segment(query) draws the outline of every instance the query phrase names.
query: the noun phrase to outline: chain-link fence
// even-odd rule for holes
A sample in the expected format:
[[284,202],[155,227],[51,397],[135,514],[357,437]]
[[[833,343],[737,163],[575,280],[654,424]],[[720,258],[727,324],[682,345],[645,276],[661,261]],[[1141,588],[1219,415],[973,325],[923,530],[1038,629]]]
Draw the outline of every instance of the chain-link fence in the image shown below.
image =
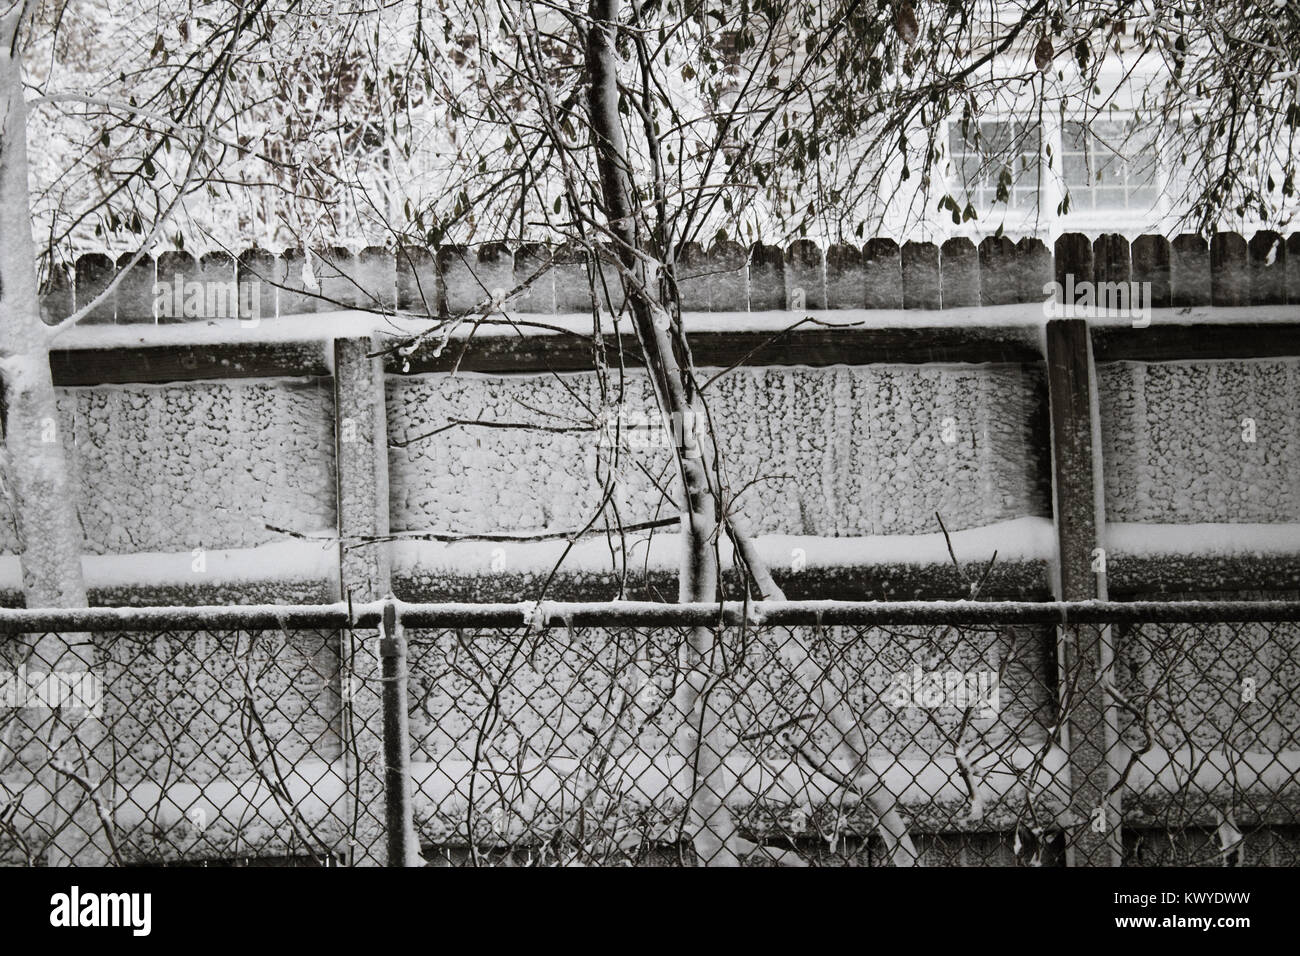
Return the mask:
[[419,854],[432,865],[922,864],[931,865],[1294,865],[1300,861],[1300,652],[1300,603],[1065,604],[792,602],[779,605],[367,605],[361,608],[159,609],[0,613],[5,640],[0,689],[0,852],[5,862],[397,863]]
[[4,643],[0,652],[0,839],[0,860],[6,863],[174,863],[331,865],[359,860],[382,831],[382,793],[366,784],[377,762],[376,748],[358,749],[380,734],[377,712],[356,690],[361,679],[375,677],[358,655],[374,655],[374,633],[350,629],[346,607],[265,609],[96,609],[75,612],[7,611],[0,615]]

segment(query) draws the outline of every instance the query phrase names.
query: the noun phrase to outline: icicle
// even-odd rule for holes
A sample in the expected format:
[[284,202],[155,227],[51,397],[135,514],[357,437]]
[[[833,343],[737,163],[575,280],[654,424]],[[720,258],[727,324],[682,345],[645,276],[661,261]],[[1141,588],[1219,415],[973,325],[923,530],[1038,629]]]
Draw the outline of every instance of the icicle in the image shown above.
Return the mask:
[[292,638],[289,631],[288,615],[281,609],[281,605],[276,607],[275,614],[279,629],[284,640],[284,646],[290,646],[292,643]]

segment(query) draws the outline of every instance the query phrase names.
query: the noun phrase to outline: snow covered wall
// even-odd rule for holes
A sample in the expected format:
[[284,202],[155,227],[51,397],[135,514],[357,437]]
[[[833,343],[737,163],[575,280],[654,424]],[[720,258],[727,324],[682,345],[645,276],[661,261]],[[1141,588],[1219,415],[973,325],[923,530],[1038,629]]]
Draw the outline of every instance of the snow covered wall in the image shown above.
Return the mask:
[[[832,568],[844,564],[846,539],[938,534],[937,511],[951,531],[982,528],[1029,517],[1048,523],[1047,488],[1041,480],[1047,437],[1036,432],[1043,387],[1037,370],[1018,365],[916,365],[818,368],[741,368],[725,374],[708,391],[708,411],[722,440],[727,479],[742,513],[760,537],[799,536],[775,551],[777,566]],[[426,374],[389,377],[389,442],[398,443],[389,456],[392,530],[466,534],[563,531],[585,527],[602,495],[595,462],[599,448],[602,475],[609,465],[609,440],[596,426],[618,420],[624,431],[614,503],[624,526],[671,516],[654,485],[671,485],[669,435],[645,427],[657,421],[647,379],[637,371],[619,383],[611,379],[604,408],[594,373],[555,375]],[[413,600],[515,598],[541,582],[554,561],[553,549],[514,545],[473,549],[469,541],[450,546],[410,542],[395,553],[399,592]],[[572,555],[573,588],[604,594],[614,562],[603,539]],[[454,419],[541,424],[550,431],[457,425],[428,439],[415,440]],[[627,562],[638,582],[645,580],[646,541],[635,537]],[[659,530],[649,573],[670,571],[676,559],[658,560],[673,528]],[[938,582],[933,589],[951,596],[965,588],[958,582]]]
[[1216,522],[1300,522],[1300,358],[1244,361],[1143,363],[1119,362],[1099,366],[1107,515],[1109,521],[1181,524]]
[[[1045,490],[1038,481],[1032,434],[1039,376],[1019,366],[877,366],[833,369],[741,368],[720,379],[708,405],[721,437],[730,481],[755,532],[836,536],[925,533],[936,530],[936,510],[954,530],[1048,512]],[[474,532],[577,528],[586,523],[601,493],[593,465],[599,432],[556,433],[466,426],[394,451],[389,459],[393,528]],[[390,437],[396,441],[416,437],[454,418],[580,426],[598,418],[600,402],[594,375],[502,376],[432,374],[389,380]],[[668,448],[637,446],[635,433],[623,465],[624,489],[616,500],[625,523],[653,519],[660,497],[650,480],[668,477]],[[628,376],[624,423],[654,421],[654,404],[644,375]]]
[[[49,427],[63,442],[80,488],[80,517],[85,533],[88,583],[111,603],[138,603],[127,598],[134,585],[158,585],[152,597],[159,603],[207,603],[259,596],[266,600],[327,599],[320,587],[322,565],[319,546],[293,541],[270,527],[300,532],[332,532],[335,522],[333,397],[329,383],[310,379],[234,380],[169,384],[64,388],[59,395],[60,422]],[[12,513],[0,522],[0,545],[7,556],[19,551]],[[11,590],[16,586],[17,561],[6,561],[4,585]],[[263,561],[247,550],[275,542]]]
[[[1277,590],[1300,588],[1300,412],[1294,358],[1210,361],[1203,356],[1242,355],[1241,338],[1281,323],[1258,354],[1285,354],[1300,292],[1300,237],[1261,232],[1249,237],[1219,232],[1213,238],[1063,234],[1051,247],[1036,239],[896,243],[879,237],[859,246],[689,246],[679,260],[684,317],[702,362],[853,362],[843,367],[744,367],[712,386],[711,412],[725,438],[728,482],[769,553],[819,570],[802,595],[825,597],[834,578],[843,597],[950,597],[966,588],[933,545],[937,510],[951,531],[968,533],[959,557],[970,564],[1000,552],[987,591],[1007,596],[1044,597],[1055,539],[1049,510],[1050,460],[1042,360],[1035,347],[1045,309],[1044,279],[1148,283],[1150,329],[1114,315],[1093,322],[1093,344],[1099,367],[1111,579],[1116,594],[1142,591],[1160,563],[1181,591],[1223,590],[1258,580]],[[81,477],[89,555],[186,556],[195,548],[222,550],[227,567],[319,578],[321,541],[270,562],[247,550],[291,543],[266,525],[328,540],[335,525],[331,382],[325,379],[67,389],[61,431]],[[56,354],[56,380],[78,385],[128,380],[112,363],[142,364],[151,381],[211,360],[215,374],[283,346],[368,336],[387,323],[338,307],[374,301],[414,312],[470,309],[485,291],[516,286],[554,253],[553,265],[512,306],[558,328],[590,307],[589,263],[579,250],[488,243],[437,249],[322,249],[315,274],[326,300],[304,295],[301,253],[146,257],[91,324],[68,333],[72,351]],[[599,496],[595,456],[601,434],[581,429],[604,423],[618,396],[599,402],[592,374],[539,372],[551,362],[575,370],[587,361],[566,337],[519,342],[478,329],[468,361],[483,371],[451,376],[418,349],[412,375],[389,356],[388,435],[401,443],[460,418],[544,424],[550,432],[458,426],[389,454],[391,528],[414,533],[561,532],[585,525]],[[213,359],[229,330],[210,314],[159,325],[148,282],[186,276],[261,286],[262,318],[247,349]],[[653,519],[668,456],[661,436],[642,435],[625,457],[616,502],[624,524]],[[110,281],[118,266],[101,254],[59,271],[42,295],[50,319],[63,316]],[[423,567],[410,599],[448,597],[436,584],[448,569],[477,574],[494,559],[465,563],[408,539],[394,554],[399,575]],[[783,341],[756,354],[744,334],[783,328],[806,310],[822,310],[822,321],[875,333],[844,353],[849,337]],[[625,426],[653,419],[643,377],[628,374]],[[462,589],[462,599],[508,598],[519,590],[495,580]],[[299,374],[314,350],[289,351],[294,358],[258,375]],[[1203,556],[1244,553],[1254,565],[1209,567]],[[840,559],[906,549],[922,556],[909,561]],[[1200,360],[1133,362],[1189,348]],[[966,356],[997,365],[869,364],[960,360]],[[11,523],[0,522],[0,552],[15,552]],[[121,563],[112,587],[130,577]]]
[[[712,386],[709,409],[723,438],[729,481],[754,529],[771,543],[791,537],[776,563],[797,552],[809,567],[830,568],[853,539],[934,535],[936,510],[952,532],[1015,527],[1026,560],[1036,560],[1050,520],[1044,386],[1038,368],[1018,365],[882,365],[826,368],[739,368]],[[327,380],[306,378],[63,388],[55,433],[66,445],[79,480],[91,586],[111,603],[138,603],[144,578],[163,585],[150,596],[163,603],[251,599],[252,584],[258,600],[327,600],[335,510],[333,394]],[[1300,359],[1102,364],[1099,371],[1110,546],[1120,562],[1135,545],[1147,551],[1181,528],[1175,551],[1288,552],[1300,549],[1294,530],[1300,519]],[[599,430],[549,431],[458,426],[389,452],[392,529],[444,533],[562,531],[584,526],[600,496],[594,457],[609,441]],[[610,420],[620,386],[614,380],[603,412],[595,375],[430,373],[387,378],[388,431],[393,442],[408,442],[457,418],[586,430]],[[631,371],[623,382],[624,451],[616,504],[625,525],[664,516],[652,483],[667,478],[666,435],[643,429],[655,416],[644,375]],[[416,542],[398,549],[399,572],[417,585],[406,597],[438,599],[434,573],[408,575],[424,557]],[[0,524],[5,590],[17,590],[16,537],[11,513]],[[486,550],[467,573],[490,570],[494,545]],[[294,540],[272,528],[323,537],[321,541]],[[209,557],[204,571],[192,571],[196,548]],[[999,539],[1000,563],[1012,558],[1010,542]]]

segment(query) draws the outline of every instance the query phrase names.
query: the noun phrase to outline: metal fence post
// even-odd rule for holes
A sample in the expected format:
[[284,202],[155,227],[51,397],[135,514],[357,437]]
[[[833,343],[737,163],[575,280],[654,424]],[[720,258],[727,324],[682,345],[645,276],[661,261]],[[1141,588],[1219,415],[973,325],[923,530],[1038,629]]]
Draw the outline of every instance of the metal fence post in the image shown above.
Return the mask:
[[[1060,600],[1107,599],[1104,542],[1104,516],[1095,371],[1086,319],[1053,319],[1046,324],[1047,368],[1053,463],[1053,509],[1059,543],[1055,587]],[[1062,735],[1068,751],[1073,807],[1084,818],[1067,831],[1066,861],[1069,866],[1118,866],[1123,858],[1119,769],[1113,764],[1118,738],[1117,709],[1107,690],[1112,678],[1114,652],[1109,626],[1086,627],[1068,626],[1057,629],[1058,673],[1062,706],[1069,707]],[[1070,242],[1068,235],[1058,242],[1058,275],[1087,270],[1090,245]]]
[[411,786],[409,720],[407,706],[407,656],[405,638],[397,615],[395,602],[390,595],[384,603],[381,635],[383,734],[386,839],[388,866],[421,866],[414,829]]
[[[388,446],[383,366],[382,359],[370,356],[377,344],[371,337],[335,338],[333,345],[337,526],[339,537],[338,599],[360,603],[380,600],[391,592],[391,564],[387,545],[381,543],[359,548],[347,546],[347,542],[362,539],[382,540],[388,534]],[[358,691],[348,698],[346,712],[340,708],[340,738],[349,795],[343,818],[355,822],[353,863],[357,865],[384,865],[381,831],[384,825],[381,812],[371,808],[382,784],[377,766],[382,748],[378,718],[382,705],[375,688],[380,664],[372,654],[355,654],[355,645],[348,648],[341,676]]]

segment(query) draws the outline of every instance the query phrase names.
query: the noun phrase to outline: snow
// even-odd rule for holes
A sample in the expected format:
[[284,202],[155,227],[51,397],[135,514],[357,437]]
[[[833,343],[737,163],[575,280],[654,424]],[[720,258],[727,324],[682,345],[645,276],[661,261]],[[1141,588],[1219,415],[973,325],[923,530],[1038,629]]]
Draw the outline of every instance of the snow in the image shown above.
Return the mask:
[[[1300,781],[1300,751],[1288,750],[1226,754],[1220,749],[1211,750],[1184,747],[1173,750],[1155,747],[1138,757],[1126,780],[1126,786],[1132,792],[1151,796],[1172,795],[1189,786],[1194,792],[1211,793],[1225,789],[1234,794],[1247,793],[1280,795]],[[1119,746],[1119,767],[1124,767],[1129,757],[1128,748]]]
[[[854,537],[830,537],[806,535],[765,535],[755,539],[760,555],[771,567],[787,567],[796,553],[802,551],[803,567],[818,568],[945,564],[951,561],[942,532],[912,535],[874,535]],[[544,572],[553,566],[568,544],[564,541],[524,542],[474,541],[441,542],[406,540],[393,544],[393,568],[409,571],[458,574],[499,570]],[[1055,548],[1051,518],[1024,517],[985,527],[951,532],[952,546],[960,561],[987,562],[996,550],[1000,561],[1049,560]],[[652,536],[645,532],[629,535],[629,562],[638,569],[648,560],[651,570],[675,569],[681,555],[678,533],[660,531]],[[571,572],[605,572],[611,568],[611,549],[602,535],[578,541],[563,564]],[[734,560],[730,540],[720,544],[723,568],[733,567]]]
[[[339,763],[303,759],[285,770],[282,801],[256,775],[242,780],[218,779],[203,784],[173,783],[165,790],[150,780],[117,790],[113,816],[130,844],[133,831],[142,826],[170,829],[205,822],[204,852],[220,854],[223,836],[252,847],[289,838],[285,810],[290,806],[326,840],[345,839],[337,809],[347,790],[345,768]],[[462,845],[471,780],[474,785],[476,815],[496,822],[499,841],[540,840],[558,824],[564,809],[588,800],[597,783],[575,757],[554,757],[480,762],[476,772],[469,760],[416,761],[411,764],[415,816],[422,839],[443,845]],[[1286,794],[1300,777],[1300,751],[1227,755],[1200,750],[1155,748],[1139,756],[1126,779],[1125,800],[1161,806],[1193,794],[1192,807],[1217,799],[1240,800],[1242,794]],[[638,819],[652,838],[672,839],[678,822],[674,816],[691,792],[693,773],[682,757],[660,751],[653,755],[634,747],[614,760],[605,771],[601,791],[620,794],[611,821]],[[991,825],[1008,825],[1024,794],[1024,781],[1031,783],[1036,810],[1047,819],[1068,820],[1068,769],[1063,751],[1049,747],[1032,779],[1020,776],[1041,754],[1037,748],[1021,746],[973,762],[979,803],[988,806]],[[755,805],[779,812],[794,808],[806,816],[828,805],[850,810],[858,801],[821,774],[804,769],[787,760],[755,759],[734,753],[725,760],[736,781],[725,802],[741,813]],[[882,791],[893,795],[927,833],[937,823],[957,824],[966,818],[970,799],[955,755],[942,754],[873,758],[871,764],[882,779]],[[1128,765],[1129,750],[1120,744],[1115,756],[1121,767]],[[39,799],[32,788],[25,789],[23,801]],[[849,770],[846,762],[834,762],[842,774]]]
[[1262,555],[1300,555],[1300,523],[1217,523],[1173,524],[1127,523],[1107,523],[1106,530],[1107,549],[1114,554],[1147,557],[1175,556]]
[[[269,582],[308,581],[335,578],[338,572],[338,550],[333,540],[315,541],[289,540],[248,548],[205,551],[201,549],[183,552],[147,552],[111,555],[83,555],[82,562],[87,586],[91,588],[115,588],[149,585],[239,585]],[[14,555],[2,555],[0,559],[0,588],[19,590],[22,582],[20,559]]]
[[262,319],[256,326],[234,318],[187,323],[102,325],[79,325],[61,334],[53,345],[60,349],[108,349],[147,346],[212,345],[326,341],[342,337],[368,336],[372,331],[417,332],[429,327],[429,319],[397,320],[361,311],[353,310]]
[[1295,357],[1212,362],[1106,363],[1098,371],[1106,479],[1106,513],[1110,521],[1185,524],[1205,522],[1269,523],[1300,520],[1300,362]]
[[[1046,494],[1026,463],[1034,458],[1032,425],[1038,405],[1035,376],[1018,366],[870,366],[851,369],[739,368],[710,387],[709,411],[720,439],[729,484],[737,493],[740,512],[756,533],[843,537],[937,532],[936,510],[950,529],[972,528],[1047,512]],[[434,529],[454,533],[512,532],[530,528],[569,529],[584,527],[603,491],[596,477],[596,452],[608,463],[608,444],[599,432],[541,433],[524,429],[451,428],[426,441],[415,440],[454,419],[592,426],[621,413],[629,424],[658,419],[646,375],[635,371],[612,383],[603,403],[595,375],[552,377],[430,375],[388,380],[389,439],[413,443],[391,451],[389,464],[392,528],[402,530]],[[655,519],[662,499],[649,475],[671,475],[666,435],[642,431],[627,435],[613,500],[625,525]]]
[[[278,538],[267,526],[304,531],[333,527],[335,520],[333,393],[328,383],[282,380],[237,379],[224,381],[59,389],[57,430],[67,456],[87,552],[105,555],[251,548]],[[17,553],[18,544],[11,520],[0,521],[0,552]]]
[[[578,805],[597,785],[587,767],[574,757],[483,760],[476,769],[470,760],[415,761],[411,766],[415,815],[424,836],[452,846],[460,842],[471,781],[477,813],[510,822],[501,836],[519,838],[519,823],[526,820],[534,838],[555,824],[561,809]],[[309,758],[288,766],[283,777],[283,803],[257,775],[238,780],[216,779],[203,784],[173,783],[164,791],[156,782],[143,781],[118,791],[114,813],[115,822],[128,833],[139,826],[178,827],[203,818],[210,840],[223,830],[237,835],[241,843],[255,844],[286,825],[285,805],[292,805],[310,825],[338,820],[337,809],[347,790],[344,765]],[[821,774],[811,772],[789,760],[758,760],[736,753],[725,760],[736,781],[725,802],[738,811],[750,806],[819,808],[832,802],[843,809],[855,806],[858,798]],[[661,835],[668,839],[677,809],[688,799],[695,778],[690,764],[680,756],[631,748],[606,768],[602,790],[620,794],[620,810],[661,810],[647,816],[664,828]],[[870,763],[883,780],[883,789],[911,808],[942,806],[957,816],[968,795],[953,756],[874,757]],[[1035,751],[1022,747],[976,765],[984,777],[985,800],[1021,792],[1014,769],[1031,766]],[[1033,784],[1042,810],[1044,798],[1060,809],[1066,802],[1062,780],[1068,779],[1063,752],[1053,748],[1046,753]],[[841,776],[852,770],[847,761],[835,761]],[[39,799],[29,787],[23,801]]]
[[[87,585],[92,588],[195,584],[226,585],[331,579],[337,572],[337,549],[331,531],[320,531],[318,540],[284,540],[249,548],[203,551],[203,571],[195,571],[196,551],[82,556]],[[1214,524],[1168,525],[1113,522],[1107,526],[1107,545],[1112,554],[1138,557],[1300,554],[1300,524]],[[803,569],[948,564],[951,559],[941,532],[924,534],[833,537],[806,535],[764,535],[755,542],[761,556],[771,567],[789,567],[793,555],[799,554]],[[512,542],[473,540],[450,542],[399,540],[392,545],[395,571],[439,575],[549,572],[562,555],[566,541]],[[1055,551],[1053,520],[1041,517],[1024,517],[987,526],[950,532],[953,549],[962,563],[986,563],[996,550],[999,561],[1050,561]],[[638,570],[648,560],[651,571],[671,572],[680,560],[679,537],[673,530],[628,535],[629,562]],[[570,573],[605,573],[617,565],[604,536],[592,536],[575,543],[563,565]],[[0,557],[0,588],[16,590],[22,586],[19,557],[5,554]],[[733,567],[733,550],[728,540],[720,544],[723,568]]]
[[[308,341],[379,334],[407,335],[426,330],[433,321],[426,317],[395,317],[359,310],[338,311],[263,318],[255,327],[234,318],[191,323],[104,325],[79,325],[59,335],[56,348],[100,349],[137,346],[200,345]],[[948,328],[973,329],[1018,328],[1037,331],[1048,319],[1042,301],[1009,305],[969,307],[939,310],[853,309],[782,311],[686,312],[681,315],[687,332],[737,332],[776,333],[807,317],[826,324],[805,323],[804,330],[834,327],[877,329],[915,329]],[[1255,306],[1243,308],[1201,306],[1189,308],[1150,309],[1150,326],[1209,324],[1285,324],[1300,321],[1300,306]],[[522,323],[535,322],[586,335],[592,333],[592,316],[585,313],[537,313],[511,312],[506,314]],[[474,325],[472,318],[463,323],[451,337],[462,338],[473,332],[475,338],[526,335],[553,335],[558,333],[525,325]],[[1089,320],[1093,326],[1107,328],[1131,327],[1134,320],[1124,315],[1100,315]],[[603,313],[602,331],[608,334],[615,330],[611,315]],[[619,328],[630,333],[630,323],[624,318]]]
[[[87,586],[97,589],[165,585],[242,585],[269,582],[330,580],[337,572],[337,549],[330,531],[321,531],[319,540],[280,541],[249,548],[202,551],[202,571],[195,570],[198,551],[82,556]],[[1113,556],[1165,557],[1300,554],[1300,524],[1214,524],[1170,525],[1115,523],[1107,525],[1107,547]],[[941,532],[915,535],[875,535],[839,538],[808,535],[765,535],[755,539],[760,554],[770,567],[787,568],[796,554],[803,569],[944,565],[951,561]],[[546,573],[562,557],[566,541],[514,542],[471,540],[451,542],[400,540],[392,545],[395,572],[458,576],[501,572]],[[1054,531],[1051,518],[1025,517],[984,527],[951,532],[952,546],[962,564],[987,562],[996,550],[1000,562],[1051,560],[1054,553]],[[628,560],[635,570],[648,563],[650,571],[672,572],[680,558],[679,537],[673,530],[628,535]],[[563,566],[570,573],[606,573],[621,566],[621,551],[612,551],[603,536],[591,536],[573,545]],[[20,561],[14,554],[0,556],[0,589],[21,589]],[[723,568],[735,564],[729,540],[720,545]]]

